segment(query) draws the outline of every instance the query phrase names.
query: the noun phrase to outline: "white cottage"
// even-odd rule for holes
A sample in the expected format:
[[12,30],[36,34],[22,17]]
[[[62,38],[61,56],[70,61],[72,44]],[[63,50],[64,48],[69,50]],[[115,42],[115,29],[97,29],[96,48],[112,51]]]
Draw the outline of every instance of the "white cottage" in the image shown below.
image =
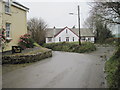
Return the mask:
[[[52,28],[47,28],[46,31],[46,43],[51,43],[62,42],[66,41],[64,42],[78,42],[79,40],[79,29],[77,28],[71,28],[71,29],[67,27],[63,28],[64,29],[58,28],[54,28],[56,27]],[[94,43],[95,37],[94,39],[95,36],[90,29],[88,29],[82,28],[81,30],[80,28],[81,34],[81,42],[90,42]]]

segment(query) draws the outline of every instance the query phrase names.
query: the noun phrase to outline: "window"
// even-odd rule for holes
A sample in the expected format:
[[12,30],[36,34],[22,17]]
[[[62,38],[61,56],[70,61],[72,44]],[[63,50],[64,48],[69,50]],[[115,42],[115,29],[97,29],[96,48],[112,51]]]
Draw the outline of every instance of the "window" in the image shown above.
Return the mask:
[[73,36],[73,40],[74,42],[74,38]]
[[85,40],[85,37],[82,37],[81,40]]
[[6,23],[6,37],[10,37],[10,23]]
[[10,1],[8,0],[5,5],[5,13],[10,13]]
[[88,41],[90,41],[90,38],[88,38]]
[[5,5],[5,13],[10,13],[10,9],[9,6]]
[[48,42],[52,42],[52,37],[48,37]]
[[66,37],[66,42],[69,42],[69,37]]
[[59,37],[59,42],[61,42],[61,37]]
[[68,32],[67,28],[66,30],[66,34]]

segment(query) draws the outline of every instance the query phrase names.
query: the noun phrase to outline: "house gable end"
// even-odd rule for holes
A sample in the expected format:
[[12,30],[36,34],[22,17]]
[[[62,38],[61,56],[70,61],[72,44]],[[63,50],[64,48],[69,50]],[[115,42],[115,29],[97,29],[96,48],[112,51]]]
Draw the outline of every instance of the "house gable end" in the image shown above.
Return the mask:
[[54,37],[58,36],[60,33],[67,29],[69,30],[78,37],[80,37],[75,33],[71,30],[71,29],[66,26],[66,27],[62,29],[59,33],[57,33]]
[[61,32],[65,30],[67,27],[64,28],[59,32],[55,35],[54,36],[54,37],[58,36]]

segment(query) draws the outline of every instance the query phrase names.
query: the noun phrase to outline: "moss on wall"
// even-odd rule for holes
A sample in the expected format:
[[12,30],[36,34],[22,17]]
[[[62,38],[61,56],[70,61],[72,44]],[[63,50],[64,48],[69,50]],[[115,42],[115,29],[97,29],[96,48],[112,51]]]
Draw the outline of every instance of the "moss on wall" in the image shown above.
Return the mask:
[[51,50],[47,50],[44,52],[37,52],[26,54],[20,54],[16,55],[18,54],[14,55],[6,55],[2,56],[2,64],[16,64],[29,63],[39,61],[42,59],[44,59],[52,56],[52,51]]

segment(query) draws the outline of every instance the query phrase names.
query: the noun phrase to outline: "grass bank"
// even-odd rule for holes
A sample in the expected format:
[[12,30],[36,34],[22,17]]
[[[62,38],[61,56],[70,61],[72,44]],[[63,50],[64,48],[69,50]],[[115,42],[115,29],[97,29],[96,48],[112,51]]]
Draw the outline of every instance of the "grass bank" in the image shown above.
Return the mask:
[[89,42],[82,43],[82,44],[80,47],[77,42],[73,43],[67,42],[61,42],[59,43],[54,43],[44,44],[43,46],[47,48],[51,49],[55,51],[60,51],[71,52],[82,53],[94,51],[96,50],[96,48],[94,44]]
[[108,86],[108,87],[113,88],[120,88],[120,45],[117,49],[117,50],[111,58],[106,62],[105,67],[107,75],[106,80],[107,78]]

